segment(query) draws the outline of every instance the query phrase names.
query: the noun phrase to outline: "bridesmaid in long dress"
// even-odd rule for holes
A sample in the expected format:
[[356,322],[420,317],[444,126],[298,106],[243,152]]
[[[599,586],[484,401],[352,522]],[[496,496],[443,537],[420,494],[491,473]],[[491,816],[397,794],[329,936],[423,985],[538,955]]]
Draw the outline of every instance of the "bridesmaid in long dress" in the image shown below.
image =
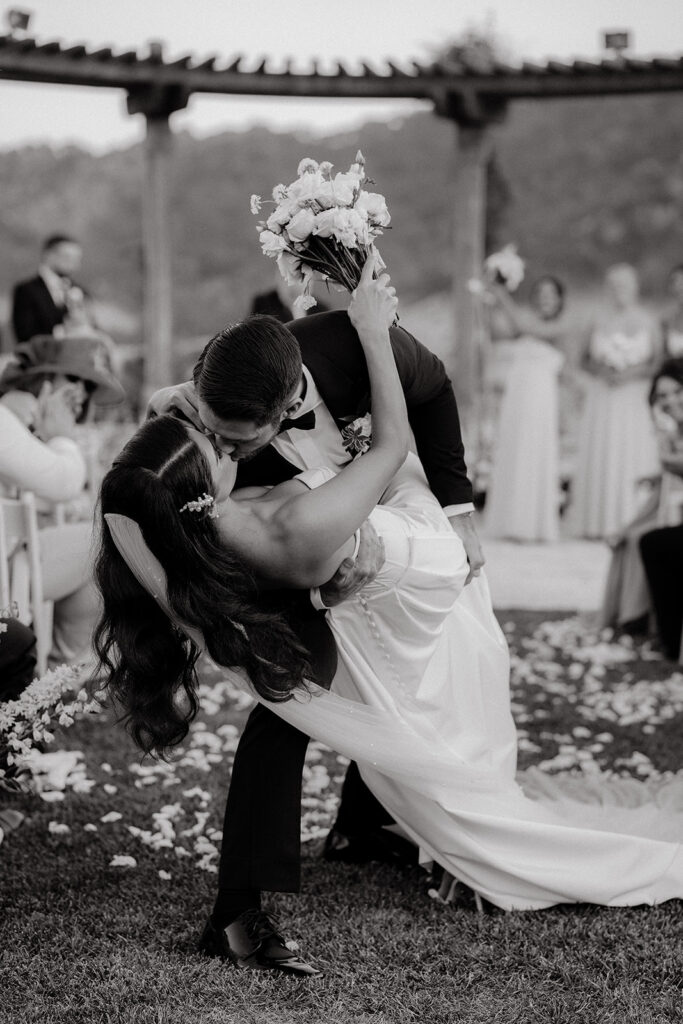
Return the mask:
[[587,375],[585,402],[579,429],[576,464],[568,522],[572,535],[598,539],[611,538],[636,516],[641,499],[639,483],[657,474],[659,464],[656,438],[647,400],[650,379],[659,361],[661,346],[656,321],[639,302],[637,273],[629,264],[618,264],[608,270],[605,281],[607,302],[586,337],[579,363]]
[[489,536],[525,541],[554,541],[559,535],[559,454],[558,377],[564,361],[563,349],[567,333],[564,285],[554,277],[544,276],[534,284],[531,295],[531,309],[520,306],[503,287],[493,286],[491,294],[514,328],[516,336],[500,411],[497,440],[487,497],[485,528]]
[[662,319],[662,329],[665,355],[669,358],[678,358],[683,357],[683,264],[679,264],[670,271],[667,284],[667,289],[671,302]]

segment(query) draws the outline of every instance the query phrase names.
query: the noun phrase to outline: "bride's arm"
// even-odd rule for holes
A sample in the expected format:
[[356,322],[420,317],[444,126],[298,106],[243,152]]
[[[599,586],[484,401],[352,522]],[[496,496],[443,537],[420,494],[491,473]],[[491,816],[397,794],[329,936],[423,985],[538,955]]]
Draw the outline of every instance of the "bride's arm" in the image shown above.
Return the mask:
[[372,448],[343,468],[335,478],[317,488],[293,496],[279,507],[271,523],[276,552],[271,550],[269,574],[298,587],[316,586],[326,581],[337,566],[330,563],[344,558],[345,545],[379,501],[387,485],[405,459],[409,446],[409,430],[404,394],[390,344],[389,327],[395,316],[397,301],[386,274],[373,282],[374,259],[370,258],[364,269],[360,284],[353,294],[348,313],[362,344],[369,372],[372,396]]

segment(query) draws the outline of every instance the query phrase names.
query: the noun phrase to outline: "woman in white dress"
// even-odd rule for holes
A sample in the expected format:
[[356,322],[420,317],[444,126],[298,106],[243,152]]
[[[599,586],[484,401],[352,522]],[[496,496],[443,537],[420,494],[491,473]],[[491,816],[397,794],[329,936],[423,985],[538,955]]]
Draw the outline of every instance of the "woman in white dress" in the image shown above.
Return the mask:
[[670,271],[667,284],[667,290],[671,301],[662,319],[662,328],[665,356],[669,358],[683,358],[683,265],[677,265]]
[[[313,470],[264,493],[224,494],[225,478],[209,439],[167,415],[146,423],[121,454],[102,485],[103,539],[97,571],[106,610],[98,632],[98,649],[110,673],[109,687],[127,711],[134,735],[146,750],[163,750],[182,739],[197,708],[194,662],[202,644],[221,665],[234,666],[241,683],[289,722],[359,762],[364,779],[401,828],[425,853],[500,907],[534,909],[562,902],[585,901],[617,905],[653,903],[683,895],[683,816],[658,809],[650,800],[637,810],[587,806],[590,792],[570,793],[539,775],[525,781],[539,799],[529,799],[515,781],[516,740],[509,702],[507,645],[493,615],[484,577],[464,587],[469,568],[463,546],[428,487],[421,466],[413,455],[404,463],[409,442],[404,401],[387,334],[397,306],[384,277],[374,283],[366,273],[349,308],[367,358],[373,397],[373,445],[339,472]],[[341,663],[330,694],[307,682],[305,655],[279,619],[254,612],[251,571],[280,585],[315,586],[328,578],[353,544],[352,534],[368,516],[384,543],[387,558],[377,578],[352,599],[328,612]]]
[[564,315],[564,285],[554,277],[544,276],[534,284],[531,295],[531,310],[518,305],[504,286],[491,286],[490,295],[512,324],[516,333],[500,408],[495,449],[487,494],[485,517],[485,531],[488,536],[523,541],[555,541],[559,534],[559,504],[560,494],[558,376],[564,361],[563,347],[568,330]]
[[606,275],[607,304],[596,319],[586,338],[580,364],[587,375],[585,401],[579,428],[576,461],[568,519],[570,532],[577,536],[599,539],[612,537],[634,518],[642,499],[639,489],[640,482],[655,475],[658,468],[658,451],[647,399],[650,379],[659,361],[661,348],[657,326],[653,318],[639,302],[637,274],[631,266],[621,263],[609,269]]

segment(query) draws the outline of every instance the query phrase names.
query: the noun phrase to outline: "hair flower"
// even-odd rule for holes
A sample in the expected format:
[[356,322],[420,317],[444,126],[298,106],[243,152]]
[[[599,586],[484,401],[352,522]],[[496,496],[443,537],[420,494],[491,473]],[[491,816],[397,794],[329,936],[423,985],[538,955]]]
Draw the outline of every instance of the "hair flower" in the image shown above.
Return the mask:
[[211,509],[207,516],[210,518],[218,518],[220,513],[214,508],[215,500],[213,496],[205,493],[196,499],[186,502],[179,510],[180,513],[187,511],[199,513],[206,509]]

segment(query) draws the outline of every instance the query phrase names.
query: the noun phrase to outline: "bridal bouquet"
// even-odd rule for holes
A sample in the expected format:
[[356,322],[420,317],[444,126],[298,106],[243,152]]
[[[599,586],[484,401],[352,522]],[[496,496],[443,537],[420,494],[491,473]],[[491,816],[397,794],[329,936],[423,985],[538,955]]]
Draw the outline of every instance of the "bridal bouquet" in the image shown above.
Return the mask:
[[502,284],[511,292],[515,291],[524,279],[525,263],[518,254],[515,244],[509,244],[487,257],[484,262],[482,280],[475,278],[468,282],[469,291],[474,294],[482,294],[486,292],[487,285],[496,284]]
[[[267,219],[257,225],[262,251],[275,260],[286,283],[302,286],[302,293],[295,301],[295,308],[305,311],[317,304],[310,291],[314,280],[323,280],[349,291],[355,290],[373,242],[391,222],[384,196],[363,188],[368,181],[363,154],[359,150],[348,171],[331,175],[333,164],[306,158],[299,163],[296,180],[288,185],[279,184],[273,189],[272,200],[275,208]],[[252,213],[257,214],[266,201],[252,194],[250,204]],[[378,267],[385,267],[380,259]]]
[[641,364],[647,362],[651,354],[650,340],[646,331],[633,335],[629,335],[619,331],[612,332],[596,332],[591,342],[590,356],[597,362],[612,370],[622,371]]

